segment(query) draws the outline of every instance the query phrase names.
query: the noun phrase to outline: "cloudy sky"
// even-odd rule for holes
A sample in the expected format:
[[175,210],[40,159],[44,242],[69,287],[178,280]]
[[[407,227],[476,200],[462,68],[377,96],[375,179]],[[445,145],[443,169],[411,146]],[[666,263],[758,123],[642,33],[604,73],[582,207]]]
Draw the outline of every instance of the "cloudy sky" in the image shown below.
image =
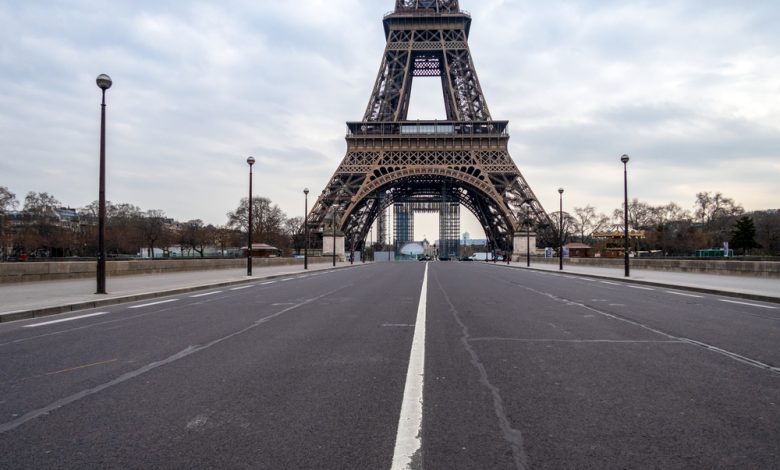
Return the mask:
[[[344,156],[345,121],[361,120],[385,46],[381,17],[395,5],[392,0],[203,1],[121,0],[0,0],[0,186],[8,186],[21,200],[28,191],[50,192],[65,204],[79,208],[97,199],[100,92],[93,81],[100,72],[111,75],[115,84],[108,94],[108,200],[163,210],[173,218],[221,224],[246,191],[246,156],[257,157],[256,191],[278,203],[290,216],[302,213],[302,188],[319,193]],[[672,201],[691,209],[697,191],[721,191],[750,210],[780,207],[780,3],[770,0],[560,0],[461,0],[474,17],[470,45],[493,118],[510,121],[510,153],[548,211],[557,208],[557,187],[565,187],[565,210],[590,204],[609,214],[622,203],[622,153],[630,153],[630,196],[655,204]],[[411,118],[441,118],[444,114],[435,81],[415,84]]]

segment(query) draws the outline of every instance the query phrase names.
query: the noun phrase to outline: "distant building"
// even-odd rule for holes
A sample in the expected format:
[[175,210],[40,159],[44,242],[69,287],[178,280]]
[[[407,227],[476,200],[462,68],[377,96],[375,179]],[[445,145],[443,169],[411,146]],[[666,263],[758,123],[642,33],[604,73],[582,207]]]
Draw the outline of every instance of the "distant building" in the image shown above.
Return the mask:
[[587,258],[592,256],[592,246],[582,243],[573,242],[564,246],[565,251],[567,248],[570,258]]
[[[463,246],[486,246],[487,244],[487,239],[477,239],[465,238],[464,236],[463,242]],[[463,235],[467,235],[469,234],[465,234]]]

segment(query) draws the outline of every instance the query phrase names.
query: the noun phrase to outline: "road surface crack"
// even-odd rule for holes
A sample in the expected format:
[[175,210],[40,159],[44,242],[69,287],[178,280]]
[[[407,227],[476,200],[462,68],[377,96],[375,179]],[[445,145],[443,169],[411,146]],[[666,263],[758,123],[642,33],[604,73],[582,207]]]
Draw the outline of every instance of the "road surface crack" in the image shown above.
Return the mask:
[[524,448],[524,440],[521,431],[512,427],[506,412],[499,388],[491,383],[487,371],[478,354],[472,346],[470,332],[438,278],[436,276],[436,282],[449,307],[451,314],[461,329],[462,335],[460,339],[462,345],[471,358],[471,362],[479,374],[480,382],[491,394],[495,413],[498,419],[498,423],[504,438],[511,446],[515,466],[519,470],[525,470],[529,468],[527,455]]

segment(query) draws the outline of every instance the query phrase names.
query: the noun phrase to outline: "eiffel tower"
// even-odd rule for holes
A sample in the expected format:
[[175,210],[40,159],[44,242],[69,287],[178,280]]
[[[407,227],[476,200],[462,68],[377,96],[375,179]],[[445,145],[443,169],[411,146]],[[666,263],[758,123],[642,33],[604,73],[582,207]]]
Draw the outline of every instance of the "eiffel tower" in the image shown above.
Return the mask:
[[[510,156],[508,150],[508,121],[493,121],[479,82],[468,44],[472,16],[460,9],[458,0],[396,0],[395,10],[384,18],[386,48],[377,79],[362,121],[347,123],[347,150],[344,159],[313,207],[309,217],[310,227],[328,237],[331,232],[339,231],[350,250],[362,249],[372,224],[378,219],[380,232],[384,232],[386,210],[393,206],[407,221],[416,206],[440,211],[440,238],[442,244],[451,244],[459,239],[459,223],[453,224],[451,218],[459,218],[461,205],[471,211],[481,224],[493,249],[510,252],[517,235],[532,222],[538,227],[549,225],[550,219]],[[440,77],[447,121],[408,121],[407,116],[414,77]],[[409,239],[409,225],[401,228]]]

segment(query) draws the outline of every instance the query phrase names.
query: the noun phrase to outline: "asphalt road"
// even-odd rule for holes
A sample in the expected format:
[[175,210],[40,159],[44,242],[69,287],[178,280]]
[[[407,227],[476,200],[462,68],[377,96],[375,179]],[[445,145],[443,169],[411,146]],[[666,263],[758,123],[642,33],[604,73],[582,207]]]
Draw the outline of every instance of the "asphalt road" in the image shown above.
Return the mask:
[[[688,292],[513,269],[481,263],[450,263],[424,263],[380,264],[214,290],[84,312],[0,325],[0,468],[241,468],[264,469],[388,469],[408,458],[414,468],[436,469],[595,468],[779,468],[780,458],[780,310],[777,306]],[[422,401],[412,394],[419,379]],[[415,424],[415,407],[421,410],[421,424]]]

